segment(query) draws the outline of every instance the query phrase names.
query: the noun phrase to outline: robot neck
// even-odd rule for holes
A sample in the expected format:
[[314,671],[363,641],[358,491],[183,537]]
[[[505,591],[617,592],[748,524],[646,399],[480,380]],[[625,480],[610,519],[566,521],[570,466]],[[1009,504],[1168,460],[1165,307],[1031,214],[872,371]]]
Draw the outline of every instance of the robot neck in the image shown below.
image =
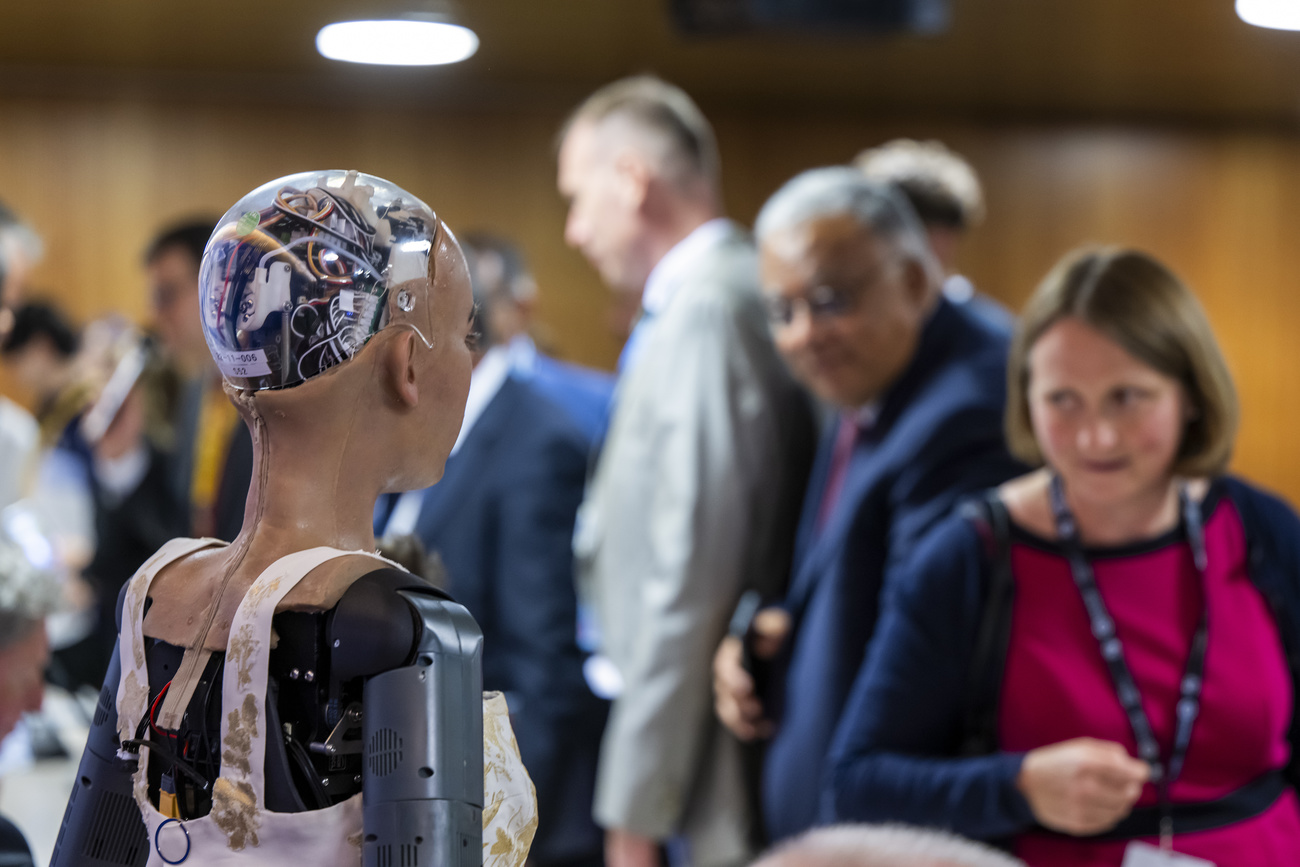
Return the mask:
[[373,508],[382,486],[382,472],[367,455],[364,408],[346,399],[354,389],[313,388],[315,382],[281,393],[261,394],[254,398],[236,393],[235,400],[252,432],[254,463],[243,528],[234,547],[246,547],[255,561],[259,553],[276,554],[319,546],[374,551]]

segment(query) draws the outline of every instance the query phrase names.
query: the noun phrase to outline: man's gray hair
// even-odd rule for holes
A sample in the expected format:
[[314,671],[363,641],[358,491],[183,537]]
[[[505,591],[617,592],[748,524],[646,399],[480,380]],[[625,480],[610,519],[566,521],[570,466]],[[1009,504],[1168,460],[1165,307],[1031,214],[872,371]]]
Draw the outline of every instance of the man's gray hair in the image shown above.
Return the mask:
[[990,847],[941,831],[896,824],[875,825],[847,824],[812,830],[777,846],[755,863],[754,867],[1024,867],[1023,862]]
[[60,586],[51,574],[34,566],[19,547],[8,540],[0,539],[0,651],[25,638],[34,626],[57,607],[60,597]]
[[795,228],[812,221],[843,215],[851,216],[880,239],[891,244],[900,252],[916,261],[934,276],[939,270],[922,225],[907,200],[895,188],[868,180],[858,170],[848,167],[825,167],[806,171],[794,177],[770,197],[760,212],[755,224],[755,234],[760,244],[775,233]]
[[577,123],[601,124],[614,121],[624,122],[646,139],[645,144],[652,147],[665,175],[674,181],[704,180],[710,188],[716,188],[720,174],[720,160],[714,131],[702,112],[685,91],[654,76],[642,75],[618,80],[598,90],[586,99],[568,118],[561,130],[561,141]]

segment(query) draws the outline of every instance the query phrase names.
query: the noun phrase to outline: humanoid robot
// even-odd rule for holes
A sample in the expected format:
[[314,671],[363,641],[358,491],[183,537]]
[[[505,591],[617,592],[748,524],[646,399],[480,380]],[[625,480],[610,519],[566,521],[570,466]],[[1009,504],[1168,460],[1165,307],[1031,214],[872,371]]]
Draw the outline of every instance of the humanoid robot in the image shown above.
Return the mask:
[[51,864],[71,867],[296,863],[404,867],[521,866],[536,825],[536,804],[499,696],[481,702],[481,634],[466,610],[420,579],[376,556],[370,518],[378,494],[428,486],[438,480],[461,423],[471,367],[471,295],[464,259],[452,233],[421,200],[377,177],[334,171],[287,176],[253,191],[225,214],[208,244],[199,279],[205,335],[232,397],[252,431],[256,461],[242,532],[230,546],[213,539],[173,540],[143,566],[121,595],[119,639]]

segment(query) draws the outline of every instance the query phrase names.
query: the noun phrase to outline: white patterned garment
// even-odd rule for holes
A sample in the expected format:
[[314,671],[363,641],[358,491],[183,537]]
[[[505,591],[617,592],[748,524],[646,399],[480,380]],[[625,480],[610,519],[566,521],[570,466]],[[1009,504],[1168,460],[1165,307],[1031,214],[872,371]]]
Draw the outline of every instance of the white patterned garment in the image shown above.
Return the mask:
[[523,765],[510,723],[505,699],[500,692],[484,693],[483,712],[484,756],[483,867],[519,867],[525,860],[538,825],[535,789]]
[[[148,798],[147,763],[140,761],[133,792],[146,824],[150,846],[148,867],[179,863],[207,867],[264,864],[305,863],[318,867],[357,867],[361,862],[362,815],[361,794],[328,808],[297,813],[275,813],[265,809],[263,769],[265,750],[265,706],[272,618],[276,605],[308,572],[331,558],[357,553],[317,547],[284,557],[265,569],[246,594],[231,625],[222,692],[222,768],[213,788],[213,809],[208,816],[183,822],[165,817]],[[534,791],[518,753],[503,699],[496,693],[484,695],[484,758],[485,808],[483,812],[483,863],[492,867],[522,867],[538,822]],[[120,653],[122,673],[118,691],[119,737],[132,738],[146,712],[149,691],[142,628],[145,603],[153,578],[164,566],[193,552],[224,543],[209,539],[170,541],[143,566],[132,580],[124,603]]]

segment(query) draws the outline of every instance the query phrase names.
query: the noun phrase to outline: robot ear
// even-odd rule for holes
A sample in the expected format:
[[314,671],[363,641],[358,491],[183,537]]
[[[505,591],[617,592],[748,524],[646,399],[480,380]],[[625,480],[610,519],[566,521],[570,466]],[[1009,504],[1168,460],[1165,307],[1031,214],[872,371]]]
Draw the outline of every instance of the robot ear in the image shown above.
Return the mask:
[[422,345],[417,345],[417,334],[409,329],[393,329],[393,335],[380,347],[379,372],[386,390],[405,408],[413,408],[418,404],[419,394],[417,367],[417,348],[424,349]]

